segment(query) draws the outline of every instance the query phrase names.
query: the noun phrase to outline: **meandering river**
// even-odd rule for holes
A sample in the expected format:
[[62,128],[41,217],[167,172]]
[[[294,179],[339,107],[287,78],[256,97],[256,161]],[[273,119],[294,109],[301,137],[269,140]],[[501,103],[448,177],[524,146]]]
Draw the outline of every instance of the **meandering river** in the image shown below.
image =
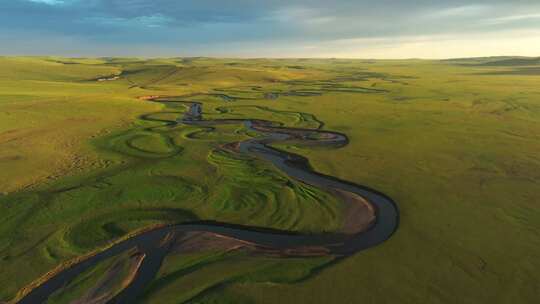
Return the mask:
[[[287,251],[290,255],[306,253],[311,248],[323,249],[326,254],[346,256],[377,245],[388,239],[397,228],[399,215],[396,204],[386,195],[369,188],[312,171],[306,158],[271,147],[272,143],[293,141],[308,145],[318,145],[343,146],[349,142],[347,136],[340,133],[315,129],[304,129],[280,127],[275,123],[267,121],[250,119],[236,120],[227,119],[203,120],[201,103],[186,101],[188,108],[183,117],[178,119],[178,123],[202,126],[212,126],[222,124],[242,123],[249,129],[263,136],[232,144],[230,149],[257,157],[272,164],[291,178],[327,191],[335,191],[360,197],[369,202],[375,215],[375,219],[368,228],[357,231],[316,234],[301,234],[285,231],[215,222],[202,221],[163,227],[141,233],[116,244],[100,252],[62,270],[26,294],[18,303],[44,303],[55,292],[73,280],[80,274],[106,259],[136,247],[145,256],[132,282],[122,291],[112,299],[108,303],[134,303],[141,292],[154,278],[160,268],[163,258],[167,255],[168,247],[163,245],[163,240],[172,233],[193,232],[208,232],[227,237],[261,247]],[[164,99],[153,98],[157,102],[168,102]]]

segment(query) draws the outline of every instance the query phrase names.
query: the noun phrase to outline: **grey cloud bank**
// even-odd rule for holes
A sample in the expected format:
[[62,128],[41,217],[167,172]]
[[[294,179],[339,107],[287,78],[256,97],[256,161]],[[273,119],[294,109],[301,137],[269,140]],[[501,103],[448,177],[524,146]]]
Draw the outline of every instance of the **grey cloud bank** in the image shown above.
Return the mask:
[[353,57],[392,58],[423,57],[431,58],[494,55],[540,55],[540,1],[448,1],[403,0],[399,1],[351,1],[347,0],[325,1],[318,0],[294,1],[205,0],[191,1],[153,0],[0,0],[0,54],[10,55],[123,56],[188,56],[303,57]]

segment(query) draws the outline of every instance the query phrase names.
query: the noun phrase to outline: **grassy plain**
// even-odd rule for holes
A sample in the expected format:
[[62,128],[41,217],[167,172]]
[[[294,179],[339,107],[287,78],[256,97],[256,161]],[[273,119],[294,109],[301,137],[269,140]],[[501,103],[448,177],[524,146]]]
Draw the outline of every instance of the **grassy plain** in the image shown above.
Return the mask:
[[[181,125],[172,129],[164,127],[184,112],[184,106],[172,103],[167,106],[135,98],[144,95],[178,96],[203,102],[205,118],[258,118],[278,121],[289,126],[326,129],[346,133],[351,144],[338,150],[281,146],[308,157],[318,171],[383,191],[398,203],[401,217],[398,232],[385,244],[334,263],[329,259],[281,259],[215,252],[198,255],[168,255],[154,283],[147,289],[142,302],[146,303],[360,303],[535,303],[540,291],[540,213],[536,205],[540,202],[540,78],[538,61],[520,58],[467,59],[444,61],[401,60],[391,61],[353,60],[237,60],[200,58],[143,60],[130,58],[81,59],[0,57],[0,192],[0,301],[13,299],[17,291],[62,262],[97,249],[130,232],[150,225],[206,219],[308,232],[339,230],[342,203],[328,194],[289,179],[264,162],[219,152],[219,145],[251,136],[242,125],[219,126],[214,130]],[[66,288],[65,294],[56,294],[51,303],[65,301],[82,290]],[[81,274],[80,282],[99,280],[90,274]],[[119,75],[118,81],[97,81]]]

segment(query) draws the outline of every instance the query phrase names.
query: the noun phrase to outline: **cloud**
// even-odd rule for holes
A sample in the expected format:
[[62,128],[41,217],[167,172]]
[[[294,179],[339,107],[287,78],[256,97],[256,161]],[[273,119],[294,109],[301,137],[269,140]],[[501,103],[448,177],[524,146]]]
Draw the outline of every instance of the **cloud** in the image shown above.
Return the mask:
[[484,20],[485,24],[493,24],[491,25],[507,23],[516,22],[527,20],[527,21],[536,20],[540,20],[540,13],[535,13],[537,14],[524,14],[516,15],[504,16],[495,18],[491,18]]
[[491,7],[487,5],[472,4],[470,5],[456,6],[433,10],[427,15],[431,18],[458,18],[480,16],[484,15],[489,11]]
[[61,53],[60,47],[46,43],[58,37],[95,46],[91,49],[98,53],[122,49],[130,53],[136,48],[150,52],[158,44],[165,50],[181,50],[195,55],[208,49],[225,51],[225,46],[241,45],[260,46],[269,53],[294,53],[300,49],[307,54],[323,49],[323,45],[336,45],[336,41],[346,41],[350,39],[364,39],[363,43],[378,46],[377,41],[386,40],[403,41],[402,37],[444,37],[469,34],[488,35],[504,31],[522,31],[540,28],[540,2],[527,0],[476,0],[472,2],[464,0],[381,0],[377,1],[359,0],[267,0],[263,1],[241,0],[223,0],[217,6],[215,0],[33,0],[12,0],[4,2],[0,11],[0,37],[15,32],[19,33],[15,39],[9,41],[0,39],[1,53],[24,50],[28,40],[39,40],[41,46],[37,51],[27,46],[27,52]]
[[55,5],[60,5],[65,3],[64,1],[60,0],[27,0],[34,3],[36,3],[45,4],[54,6]]
[[153,14],[155,15],[141,16],[131,18],[119,17],[110,17],[102,16],[88,17],[81,20],[81,23],[85,23],[104,26],[121,27],[138,27],[157,28],[164,27],[168,24],[174,21],[172,18],[165,16],[161,14]]

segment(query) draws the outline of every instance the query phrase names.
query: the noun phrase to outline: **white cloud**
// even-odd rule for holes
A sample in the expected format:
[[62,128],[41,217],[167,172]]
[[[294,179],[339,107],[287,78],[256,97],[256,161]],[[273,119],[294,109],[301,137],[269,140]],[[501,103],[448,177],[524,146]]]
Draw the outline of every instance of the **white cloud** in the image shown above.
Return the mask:
[[454,7],[450,7],[443,9],[439,9],[430,11],[427,16],[431,18],[460,17],[469,17],[481,15],[486,13],[491,7],[484,5],[472,4],[474,5],[469,5]]
[[540,13],[535,13],[537,14],[526,14],[514,15],[492,18],[484,20],[484,23],[490,25],[502,24],[512,22],[527,20],[540,19]]
[[28,1],[36,3],[40,3],[50,5],[59,5],[64,4],[64,1],[62,0],[28,0]]
[[162,27],[166,25],[174,20],[169,17],[159,14],[152,15],[146,16],[141,16],[133,18],[109,17],[89,17],[82,20],[82,22],[87,23],[92,23],[102,25],[117,26],[121,27],[138,26],[146,27],[151,28],[157,28]]

